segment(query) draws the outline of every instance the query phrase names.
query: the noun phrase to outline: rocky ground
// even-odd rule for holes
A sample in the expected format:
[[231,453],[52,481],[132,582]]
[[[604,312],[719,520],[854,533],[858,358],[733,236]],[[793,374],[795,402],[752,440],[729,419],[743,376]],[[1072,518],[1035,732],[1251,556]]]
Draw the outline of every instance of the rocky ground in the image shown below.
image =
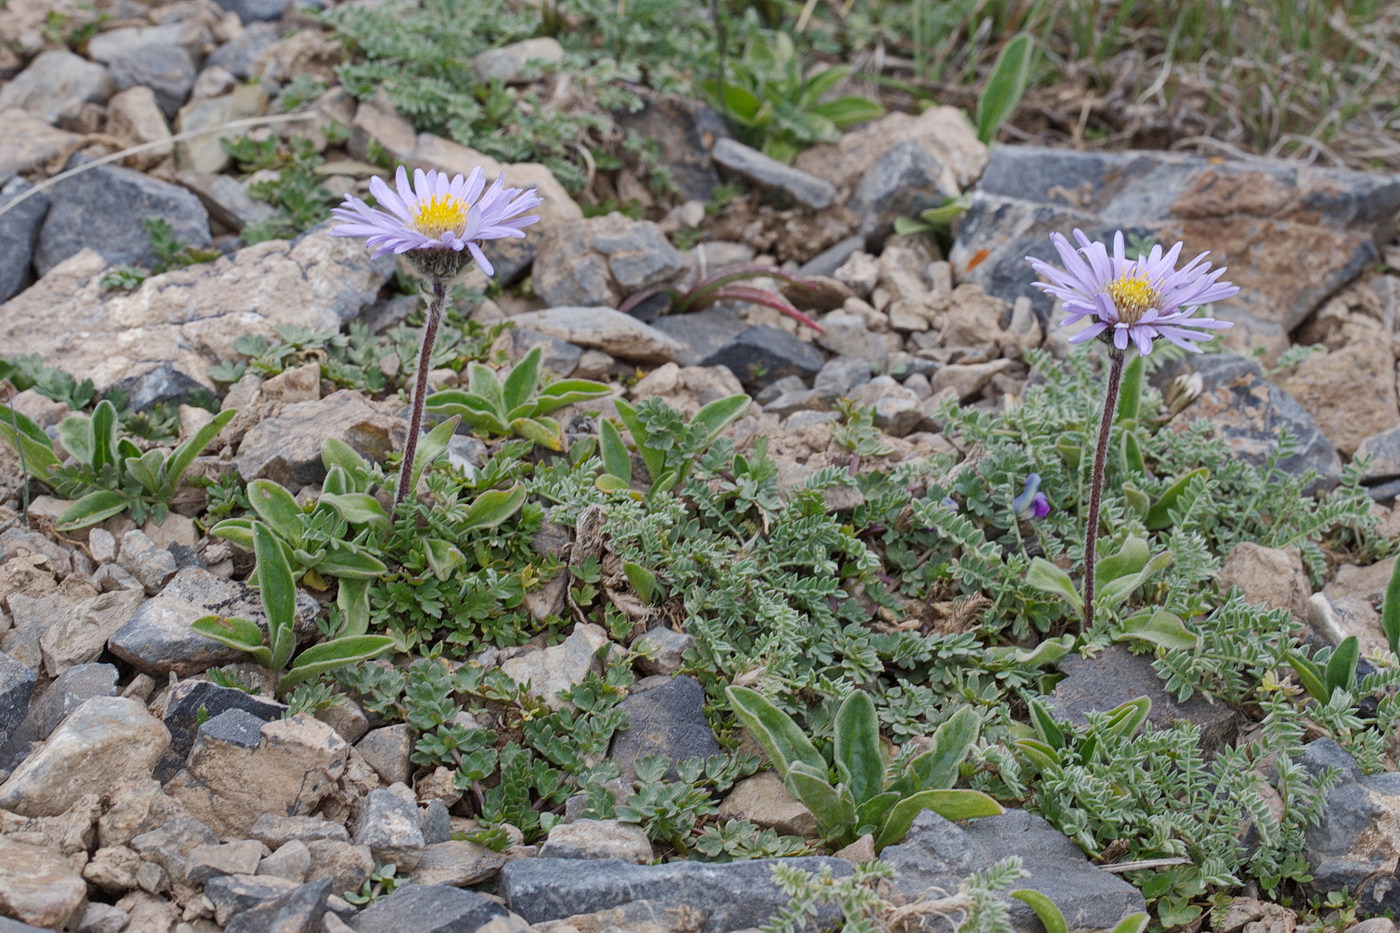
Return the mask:
[[[550,373],[609,382],[620,399],[662,398],[682,412],[742,391],[754,402],[728,433],[741,448],[764,436],[790,490],[825,466],[857,470],[967,451],[938,415],[947,400],[996,412],[1016,404],[1032,376],[1023,353],[1068,348],[1022,257],[1049,254],[1048,231],[1128,232],[1212,252],[1242,293],[1217,313],[1236,322],[1220,352],[1160,371],[1195,376],[1175,418],[1208,420],[1241,459],[1263,464],[1285,427],[1297,442],[1282,467],[1332,489],[1358,457],[1384,535],[1400,532],[1400,428],[1396,328],[1400,177],[1313,168],[1286,162],[983,146],[957,109],[890,115],[781,165],[714,131],[718,118],[697,105],[655,95],[641,117],[672,165],[684,196],[669,209],[641,190],[654,220],[589,215],[540,164],[499,165],[511,184],[536,186],[546,197],[541,224],[490,253],[506,290],[461,311],[484,326],[508,320],[491,349],[513,359],[540,345]],[[159,523],[119,516],[75,533],[52,530],[68,502],[26,494],[16,451],[0,444],[0,789],[0,930],[158,931],[727,931],[757,928],[787,903],[762,861],[666,861],[636,824],[583,818],[578,797],[542,841],[491,847],[453,837],[476,827],[450,775],[414,764],[411,727],[382,721],[351,700],[314,716],[209,680],[206,670],[244,657],[190,630],[208,612],[259,616],[246,555],[208,532],[197,499]],[[298,73],[326,74],[339,53],[324,31],[274,2],[181,1],[155,7],[119,2],[80,54],[45,41],[46,4],[13,0],[0,11],[0,181],[0,356],[30,355],[145,408],[205,390],[239,413],[195,463],[192,477],[276,480],[304,499],[318,494],[323,439],[337,437],[374,460],[400,448],[407,426],[403,396],[342,387],[313,352],[286,354],[281,372],[217,379],[216,364],[248,358],[240,339],[290,326],[336,332],[358,321],[374,336],[401,324],[420,300],[388,291],[396,267],[319,226],[294,239],[244,245],[239,231],[269,216],[212,135],[170,137],[260,115]],[[1014,853],[1077,929],[1108,929],[1146,902],[1039,816],[1012,812],[958,826],[927,812],[880,859],[902,870],[892,903],[958,884]],[[1307,768],[1340,767],[1343,777],[1309,846],[1319,892],[1366,889],[1365,913],[1395,906],[1381,884],[1400,853],[1396,772],[1365,776],[1337,744],[1322,738],[1308,747]],[[307,136],[324,155],[321,183],[334,194],[363,193],[380,160],[461,173],[492,159],[414,127],[387,105],[331,88],[273,134]],[[1298,550],[1244,544],[1231,551],[1220,578],[1334,644],[1356,633],[1366,654],[1386,650],[1377,610],[1395,561],[1335,566],[1315,593]],[[680,624],[653,628],[609,756],[629,767],[648,753],[682,758],[719,752],[699,683],[680,671],[691,637]],[[1148,693],[1155,723],[1195,722],[1216,746],[1233,741],[1240,723],[1229,708],[1169,697],[1145,659],[1117,649],[1066,661],[1052,701],[1070,719]],[[731,300],[692,314],[660,315],[656,300],[621,313],[628,296],[656,284],[690,284],[731,263],[754,261],[795,273],[809,285],[757,277],[819,323],[820,333],[764,305]],[[580,621],[562,642],[505,649],[480,659],[547,698],[597,672],[614,636]],[[799,837],[816,825],[770,771],[741,780],[719,803],[720,813]],[[130,291],[103,281],[115,267],[161,263],[143,222],[154,215],[188,246],[218,250],[221,258],[153,275]],[[893,221],[966,193],[972,204],[945,256],[929,237],[893,235]],[[872,409],[883,447],[861,458],[835,440],[841,398]],[[1289,908],[1241,896],[1212,930],[1293,930]],[[12,394],[13,408],[50,430],[71,410],[32,387]],[[788,861],[844,875],[876,854],[856,847]],[[361,910],[345,898],[382,882],[385,865],[410,882]],[[29,192],[61,171],[146,142],[152,147]],[[493,52],[505,82],[549,48]],[[462,434],[449,455],[480,466],[485,445]],[[182,437],[214,417],[188,403],[177,408]],[[367,364],[391,380],[413,364],[387,352]],[[725,180],[743,192],[709,213],[705,207]],[[324,607],[303,593],[305,636]],[[458,372],[441,368],[435,386],[456,386]],[[1384,918],[1351,929],[1394,931]]]

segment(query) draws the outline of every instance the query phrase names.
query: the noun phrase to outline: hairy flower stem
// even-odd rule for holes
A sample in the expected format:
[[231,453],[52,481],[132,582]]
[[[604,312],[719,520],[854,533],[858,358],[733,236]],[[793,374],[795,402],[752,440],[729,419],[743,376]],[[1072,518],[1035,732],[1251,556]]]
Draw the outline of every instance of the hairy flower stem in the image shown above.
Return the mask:
[[396,507],[408,497],[414,472],[413,467],[424,411],[431,357],[449,290],[449,279],[439,276],[432,279],[433,296],[428,306],[428,313],[424,326],[416,376],[416,382],[412,402],[410,426],[400,472],[400,479],[394,503]]
[[1103,413],[1098,435],[1092,470],[1089,506],[1086,521],[1085,553],[1084,604],[1083,631],[1088,631],[1092,623],[1095,579],[1096,549],[1104,469],[1111,430],[1117,407],[1121,379],[1124,366],[1124,355],[1115,349],[1110,351],[1110,368]]

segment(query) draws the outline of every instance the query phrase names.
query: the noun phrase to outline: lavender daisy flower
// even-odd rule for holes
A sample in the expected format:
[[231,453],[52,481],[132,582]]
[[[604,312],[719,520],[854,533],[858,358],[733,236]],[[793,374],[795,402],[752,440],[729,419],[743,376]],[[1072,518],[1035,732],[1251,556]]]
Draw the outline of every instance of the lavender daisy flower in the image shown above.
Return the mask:
[[348,194],[342,206],[333,210],[332,215],[345,222],[331,230],[331,236],[365,237],[367,246],[375,249],[375,255],[403,254],[430,278],[464,272],[468,261],[474,260],[488,276],[495,272],[480,246],[483,240],[525,237],[524,229],[541,218],[526,213],[543,203],[536,191],[505,186],[503,172],[486,191],[484,171],[478,167],[468,176],[449,176],[442,172],[415,170],[411,186],[405,166],[397,169],[394,189],[377,177],[370,180],[370,191],[383,209],[370,208],[365,202]]
[[1103,244],[1091,240],[1079,229],[1072,231],[1081,248],[1076,251],[1062,234],[1052,232],[1051,239],[1063,263],[1063,270],[1034,257],[1025,257],[1034,270],[1049,281],[1036,283],[1036,287],[1059,299],[1068,314],[1062,325],[1072,325],[1087,317],[1094,322],[1068,339],[1075,345],[1104,335],[1120,351],[1126,351],[1131,343],[1142,357],[1149,355],[1154,339],[1161,337],[1189,351],[1202,352],[1195,342],[1211,339],[1204,331],[1232,327],[1232,322],[1193,316],[1200,305],[1232,297],[1240,288],[1219,280],[1226,268],[1211,269],[1204,252],[1178,271],[1175,266],[1183,245],[1179,242],[1166,252],[1155,245],[1147,256],[1128,261],[1122,231],[1115,233],[1112,257]]
[[350,196],[331,214],[343,222],[329,233],[339,237],[364,237],[376,256],[399,254],[430,282],[431,290],[420,351],[408,433],[395,500],[396,506],[409,496],[418,439],[421,428],[431,355],[451,284],[475,261],[488,276],[495,272],[480,246],[484,240],[525,237],[524,229],[541,218],[526,213],[543,203],[536,191],[505,186],[504,173],[487,189],[483,170],[478,167],[465,177],[415,169],[411,186],[405,166],[397,169],[394,189],[379,178],[371,178],[368,188],[383,209],[370,208],[363,200]]

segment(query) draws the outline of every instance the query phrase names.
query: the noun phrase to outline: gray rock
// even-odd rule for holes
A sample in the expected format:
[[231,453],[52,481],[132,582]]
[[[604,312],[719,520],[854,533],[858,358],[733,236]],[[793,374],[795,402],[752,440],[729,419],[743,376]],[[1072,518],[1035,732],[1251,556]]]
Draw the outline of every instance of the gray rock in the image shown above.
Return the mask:
[[110,73],[118,88],[124,90],[134,87],[149,87],[154,93],[161,110],[167,118],[173,118],[188,97],[196,78],[195,64],[187,51],[177,45],[163,45],[151,44],[111,62]]
[[[281,19],[289,3],[289,0],[218,0],[218,5],[224,10],[236,13],[244,24],[250,24],[254,26],[261,26],[270,21]],[[313,4],[297,4],[304,6]]]
[[759,186],[778,193],[812,210],[824,210],[834,202],[836,187],[827,181],[778,161],[731,138],[718,139],[711,152],[711,158],[721,168],[745,178]]
[[[30,267],[42,224],[49,205],[47,193],[38,192],[0,217],[0,254],[7,258],[0,266],[0,302],[5,301],[22,290],[32,279]],[[22,178],[15,178],[4,183],[0,190],[0,209],[7,205],[34,187]]]
[[356,745],[356,749],[387,783],[407,783],[414,767],[410,759],[414,746],[414,739],[411,728],[407,724],[398,723],[369,731]]
[[451,465],[459,469],[480,470],[487,457],[488,449],[483,442],[472,436],[461,434],[455,434],[448,442],[447,456]]
[[361,801],[353,840],[356,845],[368,846],[376,862],[396,864],[401,872],[409,872],[417,866],[425,845],[416,805],[391,789],[378,788],[372,791]]
[[251,875],[255,873],[261,860],[270,853],[265,845],[255,840],[240,840],[235,842],[199,845],[188,853],[183,878],[190,882],[203,883],[214,877],[233,874]]
[[695,644],[694,636],[662,626],[650,630],[631,645],[633,650],[644,652],[650,656],[638,660],[637,665],[638,669],[648,675],[664,674],[668,675],[675,674],[682,666],[684,653]]
[[[994,150],[968,213],[964,216],[950,260],[963,279],[983,286],[989,293],[1010,301],[1022,295],[1030,298],[1043,324],[1049,320],[1051,301],[1031,285],[1037,278],[1022,258],[1029,254],[1057,262],[1048,231],[1081,228],[1091,237],[1109,242],[1115,230],[1154,238],[1165,247],[1179,240],[1186,242],[1186,258],[1209,249],[1212,262],[1229,266],[1228,278],[1242,288],[1239,295],[1215,309],[1229,319],[1268,321],[1288,331],[1301,322],[1320,302],[1364,270],[1380,256],[1374,238],[1391,229],[1400,210],[1400,179],[1393,175],[1307,167],[1283,160],[1224,161],[1156,152],[1080,152],[1005,145]],[[969,270],[974,254],[991,246],[991,253]],[[1064,191],[1076,192],[1075,207],[1067,207]]]
[[[301,888],[306,887],[316,891],[325,881],[312,882],[305,885],[272,876],[259,876],[244,874],[232,874],[211,878],[204,888],[204,896],[214,905],[214,920],[225,928],[237,917],[265,906],[277,904]],[[243,927],[244,933],[250,933],[254,930],[268,930],[274,927],[257,925],[253,927]]]
[[1376,488],[1389,485],[1400,478],[1400,426],[1365,438],[1356,450],[1354,457],[1358,459],[1364,457],[1369,458],[1369,463],[1361,478],[1362,484],[1371,487],[1373,496]]
[[473,933],[491,921],[509,916],[507,910],[486,895],[451,887],[408,884],[400,886],[391,894],[378,900],[351,920],[350,927],[358,933],[402,933],[407,930],[416,933]]
[[[704,688],[691,677],[678,676],[661,686],[628,696],[621,704],[627,714],[628,728],[615,734],[609,756],[622,766],[624,778],[633,775],[635,762],[644,756],[663,755],[674,761],[697,757],[707,757],[720,753],[712,728],[704,714]],[[674,777],[674,767],[668,773]]]
[[266,202],[253,199],[244,184],[227,175],[185,171],[177,173],[177,181],[196,194],[209,212],[212,219],[235,231],[240,231],[249,224],[267,219],[275,213],[275,208]]
[[450,841],[452,831],[450,814],[446,806],[441,799],[433,798],[420,810],[419,821],[425,843],[428,847],[445,842]]
[[462,840],[448,840],[427,845],[423,850],[417,865],[408,878],[416,885],[450,885],[454,887],[462,887],[483,882],[493,877],[510,858],[505,852],[496,852],[488,847]]
[[171,362],[161,362],[148,371],[118,380],[114,385],[126,393],[134,410],[143,411],[158,403],[187,398],[190,393],[207,388]]
[[633,864],[648,864],[655,858],[652,846],[644,830],[638,825],[609,820],[580,819],[572,822],[559,824],[552,829],[540,851],[540,857],[563,859],[616,859]]
[[[1030,876],[1017,881],[1015,886],[1040,891],[1050,897],[1063,912],[1070,929],[1112,929],[1124,916],[1147,909],[1142,895],[1122,878],[1102,871],[1089,863],[1075,844],[1042,818],[1019,810],[955,825],[927,809],[917,816],[903,842],[885,848],[879,858],[900,870],[895,885],[908,896],[919,897],[932,886],[952,893],[972,873],[985,870],[1009,855],[1019,856]],[[1014,926],[1023,933],[1032,933],[1042,928],[1030,907],[1018,901],[1010,901]]]
[[[177,163],[181,169],[209,173],[219,173],[231,163],[231,156],[223,149],[223,142],[237,138],[241,131],[224,129],[230,123],[260,115],[266,111],[268,100],[266,87],[260,83],[236,85],[228,94],[207,98],[194,97],[192,101],[180,109],[175,121],[177,134],[191,134],[174,145]],[[220,68],[219,72],[228,73]]]
[[41,116],[15,106],[0,111],[7,128],[5,136],[0,138],[0,184],[8,184],[18,173],[26,173],[51,161],[77,143],[81,136],[50,126]]
[[24,721],[29,711],[31,697],[37,682],[36,673],[7,654],[0,652],[0,748],[4,748],[7,742]]
[[1318,895],[1347,888],[1357,901],[1360,913],[1380,914],[1400,908],[1400,887],[1395,886],[1396,861],[1400,856],[1400,841],[1388,829],[1400,815],[1400,771],[1365,776],[1351,755],[1330,738],[1320,738],[1306,745],[1299,762],[1316,777],[1328,767],[1339,771],[1340,781],[1326,793],[1320,821],[1306,830],[1306,854],[1313,880],[1305,887]]
[[675,359],[682,348],[678,343],[655,328],[613,308],[601,307],[558,307],[515,315],[511,319],[517,326],[549,335],[584,348],[598,349],[618,358],[641,363],[664,363]]
[[[63,180],[49,188],[50,206],[41,231],[33,263],[40,276],[84,249],[94,249],[110,264],[133,264],[153,267],[158,261],[145,226],[146,219],[158,216],[170,225],[174,236],[195,247],[208,247],[211,243],[208,214],[195,196],[184,189],[117,165],[103,165]],[[90,161],[76,154],[67,167],[72,168]]]
[[[223,645],[195,632],[190,625],[197,619],[210,614],[249,618],[267,630],[259,594],[247,587],[198,568],[189,568],[178,572],[161,592],[138,607],[130,620],[107,641],[109,650],[141,671],[157,678],[165,678],[172,672],[182,677],[201,674],[209,668],[248,659],[246,653]],[[314,620],[321,607],[307,593],[299,593],[296,626],[299,631],[314,629]]]
[[578,364],[583,352],[582,348],[558,337],[517,326],[510,331],[511,349],[511,356],[516,359],[523,357],[532,349],[537,346],[541,348],[542,354],[541,367],[550,372],[563,376],[568,376],[573,373]]
[[703,361],[722,349],[746,329],[748,325],[740,319],[736,311],[728,307],[716,306],[692,313],[663,315],[652,321],[651,326],[679,343],[682,348],[674,360],[681,366],[703,365]]
[[157,545],[140,529],[133,529],[124,533],[118,557],[118,564],[130,573],[144,586],[149,595],[157,594],[179,571],[174,555],[168,550]]
[[[835,877],[848,876],[852,870],[849,861],[818,856],[777,860],[764,859],[723,864],[678,861],[660,865],[635,866],[615,859],[585,860],[536,858],[512,861],[502,869],[500,891],[513,911],[536,924],[643,902],[659,912],[684,905],[706,916],[700,933],[724,933],[760,926],[788,905],[789,899],[771,880],[771,869],[776,860],[813,873],[829,867]],[[840,916],[833,907],[820,908],[818,929],[827,929]]]
[[816,375],[812,384],[814,389],[828,394],[835,398],[848,396],[857,388],[873,379],[873,370],[869,360],[851,357],[837,357],[828,361]]
[[729,130],[723,118],[703,103],[677,95],[656,93],[643,88],[639,92],[644,102],[643,108],[635,113],[620,112],[615,116],[621,128],[634,132],[640,138],[655,142],[682,199],[706,201],[720,184],[720,178],[709,156],[710,141],[729,136]]
[[141,602],[141,591],[120,590],[113,592],[102,593],[47,619],[39,640],[47,673],[56,677],[71,666],[95,661],[100,655],[106,640],[128,622]]
[[1164,689],[1164,684],[1151,665],[1151,656],[1133,654],[1121,645],[1112,645],[1089,659],[1076,654],[1065,657],[1058,669],[1065,675],[1048,698],[1049,706],[1057,717],[1082,726],[1088,712],[1105,712],[1140,696],[1147,696],[1152,704],[1148,721],[1157,728],[1166,728],[1179,721],[1186,721],[1200,728],[1202,747],[1207,750],[1219,749],[1234,738],[1238,728],[1237,716],[1225,704],[1212,704],[1198,693],[1182,703]]
[[[210,56],[205,67],[221,67],[242,82],[254,77],[254,70],[260,58],[277,41],[279,32],[277,26],[264,22],[257,22],[248,26],[239,37],[223,45]],[[251,6],[276,7],[285,6],[287,0],[225,0],[225,9],[235,6],[246,8]],[[237,10],[247,23],[249,19],[273,19],[280,15],[280,8],[275,16],[244,16],[243,10]]]
[[786,395],[808,391],[809,387],[801,377],[795,376],[786,376],[775,381],[754,394],[753,398],[755,402],[765,407]]
[[40,116],[51,125],[66,117],[73,118],[84,103],[102,104],[116,91],[111,77],[103,66],[66,50],[51,50],[36,56],[26,69],[0,89],[0,111],[17,106]]
[[763,387],[784,376],[795,375],[809,381],[818,373],[826,360],[821,351],[784,330],[764,325],[754,325],[747,328],[696,364],[700,366],[726,365],[749,390]]
[[274,853],[263,858],[256,870],[255,874],[283,878],[299,883],[304,882],[311,868],[311,859],[308,845],[298,840],[294,840],[284,844]]
[[1257,361],[1227,354],[1205,354],[1180,363],[1164,366],[1153,378],[1160,387],[1192,367],[1203,379],[1203,390],[1197,399],[1171,421],[1168,430],[1184,431],[1195,418],[1211,420],[1231,450],[1232,457],[1263,468],[1276,447],[1279,430],[1287,429],[1296,441],[1296,451],[1276,464],[1279,471],[1295,476],[1314,469],[1319,477],[1304,488],[1306,495],[1335,487],[1341,476],[1340,457],[1309,414],[1291,396],[1265,379]]
[[327,902],[331,892],[332,880],[327,878],[298,886],[293,890],[240,912],[231,918],[225,928],[225,933],[260,933],[271,930],[314,930],[320,927],[321,918],[327,911]]
[[100,31],[86,43],[86,55],[93,61],[109,65],[120,59],[154,47],[179,47],[193,56],[211,37],[207,28],[195,21],[171,22],[153,26],[132,26]]
[[348,832],[342,823],[311,816],[267,813],[258,818],[250,829],[249,835],[276,850],[292,840],[308,844],[319,841],[349,843],[350,839]]
[[527,652],[508,659],[500,665],[501,671],[517,683],[528,685],[531,694],[537,696],[552,708],[559,709],[568,705],[558,694],[583,681],[589,674],[602,671],[597,653],[608,643],[607,633],[599,626],[591,623],[578,623],[563,643],[545,649]]
[[33,740],[43,741],[77,708],[94,697],[112,697],[117,695],[118,670],[112,665],[101,663],[83,663],[67,669],[47,688],[31,710],[29,718],[34,730]]
[[288,708],[283,704],[239,690],[218,685],[208,681],[183,681],[174,687],[169,694],[163,720],[171,734],[171,743],[167,752],[155,769],[154,777],[164,783],[174,776],[184,766],[202,723],[232,709],[241,709],[265,723],[281,718]]
[[555,38],[543,37],[524,40],[486,51],[473,57],[471,64],[478,79],[486,84],[496,79],[507,85],[526,83],[538,77],[543,67],[562,64],[565,50]]
[[690,271],[690,262],[668,242],[655,222],[631,220],[618,212],[606,216],[562,223],[543,232],[534,265],[535,292],[552,307],[617,306],[626,297],[648,286],[674,281]]
[[29,844],[5,837],[0,837],[0,919],[0,933],[65,928],[70,918],[79,913],[86,898],[86,885],[75,867],[59,853],[47,847]]
[[855,253],[865,248],[866,240],[864,236],[857,234],[843,239],[806,262],[797,270],[800,276],[830,276],[839,268]]
[[323,479],[326,471],[321,456],[323,441],[330,437],[341,439],[363,456],[381,462],[407,432],[405,422],[374,407],[362,394],[351,390],[340,390],[322,399],[288,405],[276,416],[261,420],[244,436],[236,462],[240,474],[246,482],[259,478],[271,479],[295,491],[303,486]]

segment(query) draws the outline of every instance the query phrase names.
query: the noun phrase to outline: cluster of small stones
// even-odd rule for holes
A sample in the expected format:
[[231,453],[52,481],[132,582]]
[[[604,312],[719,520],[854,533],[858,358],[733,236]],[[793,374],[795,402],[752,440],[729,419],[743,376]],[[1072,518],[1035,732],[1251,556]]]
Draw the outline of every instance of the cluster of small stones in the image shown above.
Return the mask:
[[[151,7],[116,0],[96,6],[112,17],[79,53],[45,45],[48,2],[11,0],[0,13],[0,91],[0,208],[115,142],[157,146],[43,190],[0,217],[0,346],[154,403],[205,385],[238,336],[289,323],[334,328],[361,317],[377,332],[402,319],[416,299],[379,297],[394,267],[320,234],[245,248],[238,231],[266,215],[211,134],[173,144],[171,135],[262,115],[291,78],[310,73],[331,85],[300,121],[271,131],[308,136],[327,156],[324,185],[335,194],[364,193],[371,149],[410,165],[463,173],[480,164],[547,195],[544,218],[526,241],[499,245],[491,254],[503,283],[530,274],[533,295],[482,303],[472,317],[515,323],[502,339],[513,357],[539,344],[552,373],[615,381],[619,398],[659,397],[685,412],[742,390],[755,402],[730,433],[740,446],[765,436],[789,489],[823,466],[853,464],[833,433],[841,398],[871,407],[889,451],[863,468],[964,451],[938,418],[946,401],[996,410],[1017,403],[1028,381],[1027,349],[1067,350],[1020,257],[1045,251],[1049,229],[1126,229],[1213,250],[1245,292],[1229,307],[1231,351],[1159,375],[1198,374],[1197,396],[1174,420],[1212,419],[1240,457],[1262,461],[1282,423],[1301,441],[1289,469],[1315,468],[1325,489],[1353,456],[1370,457],[1365,479],[1387,530],[1400,533],[1400,431],[1394,329],[1396,255],[1385,244],[1400,209],[1400,180],[1267,162],[1222,164],[1154,153],[1091,154],[981,145],[957,110],[892,115],[782,166],[713,130],[720,123],[699,104],[651,95],[634,125],[658,141],[682,186],[683,202],[666,208],[625,170],[609,182],[617,195],[642,201],[655,219],[589,218],[542,165],[506,165],[413,127],[381,101],[357,102],[333,81],[342,52],[326,30],[275,0],[187,0]],[[351,700],[315,718],[210,682],[204,671],[242,658],[190,630],[190,621],[213,610],[259,616],[245,558],[180,514],[140,527],[121,516],[74,536],[51,532],[66,503],[40,496],[21,517],[17,458],[1,444],[0,575],[0,919],[0,929],[211,931],[739,931],[759,927],[784,903],[764,863],[652,865],[657,853],[636,825],[580,818],[577,799],[545,839],[496,851],[460,839],[476,826],[448,771],[414,766],[408,726],[377,721]],[[313,363],[267,380],[246,375],[224,399],[241,412],[195,465],[198,476],[269,477],[308,497],[317,493],[320,441],[337,436],[374,458],[403,442],[403,404],[327,385]],[[901,870],[900,897],[956,888],[967,876],[1014,852],[1077,929],[1106,929],[1144,904],[1132,887],[1091,865],[1057,830],[1023,812],[955,827],[926,812],[904,843],[879,855]],[[1310,845],[1319,892],[1349,887],[1373,913],[1393,907],[1375,867],[1400,858],[1400,839],[1373,831],[1400,816],[1392,775],[1363,777],[1340,749],[1314,742],[1306,764],[1345,774]],[[1366,650],[1383,645],[1376,608],[1394,562],[1342,568],[1314,594],[1298,553],[1243,544],[1230,554],[1221,578],[1259,604],[1288,610],[1322,642],[1357,634]],[[645,754],[691,757],[717,751],[698,687],[679,667],[691,635],[663,626],[638,634],[647,649],[626,705],[632,725],[609,750],[624,768]],[[1188,718],[1214,748],[1233,740],[1239,723],[1222,707],[1173,701],[1141,659],[1121,651],[1069,662],[1052,702],[1069,719],[1148,693],[1158,725]],[[683,317],[616,311],[628,294],[659,283],[686,284],[731,262],[780,262],[812,285],[758,280],[818,320],[820,333],[764,307],[731,302]],[[561,645],[532,644],[481,658],[548,698],[595,670],[607,633],[580,623]],[[152,278],[133,294],[104,292],[98,281],[114,264],[154,262],[142,221],[162,215],[186,243],[220,249],[223,260]],[[720,802],[721,815],[808,837],[815,822],[768,771],[741,782]],[[925,239],[892,236],[892,221],[965,193],[974,204],[947,256]],[[481,56],[473,66],[510,84],[528,80],[525,63],[563,59],[553,40],[534,40]],[[1240,897],[1220,931],[1293,929],[1291,910]],[[366,910],[347,902],[379,862],[407,881]],[[1247,351],[1262,346],[1267,366],[1294,341],[1327,348],[1270,379]],[[14,396],[14,407],[50,430],[69,412],[31,390]],[[875,856],[867,839],[830,857],[794,861],[840,873]],[[713,218],[704,203],[722,179],[742,180],[752,192]],[[485,445],[462,435],[450,455],[479,463]],[[319,603],[303,597],[298,630],[311,639]],[[538,619],[558,613],[562,591],[532,601]],[[181,431],[194,432],[208,413],[184,407]],[[704,242],[682,251],[672,235],[698,228]],[[554,527],[540,548],[566,547],[571,531]],[[342,149],[325,139],[334,123],[350,131]],[[1390,921],[1370,921],[1364,933],[1394,933]],[[647,372],[627,390],[617,376]]]

